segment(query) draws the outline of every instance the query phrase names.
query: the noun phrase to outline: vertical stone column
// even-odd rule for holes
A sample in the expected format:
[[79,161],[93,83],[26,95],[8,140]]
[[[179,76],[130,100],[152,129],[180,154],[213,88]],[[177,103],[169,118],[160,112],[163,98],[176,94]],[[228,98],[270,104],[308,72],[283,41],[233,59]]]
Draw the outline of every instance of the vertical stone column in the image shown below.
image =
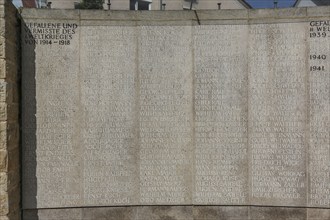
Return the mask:
[[[309,46],[308,68],[309,88],[309,96],[308,100],[309,104],[308,115],[309,120],[308,123],[309,132],[308,155],[309,164],[308,169],[308,206],[313,207],[330,207],[330,95],[330,26],[328,18],[319,18],[309,22],[309,36],[308,40]],[[321,10],[316,14],[319,16],[323,15]],[[312,10],[308,11],[310,15],[314,14]]]
[[265,24],[250,25],[249,56],[249,142],[251,159],[250,164],[250,183],[251,195],[250,200],[251,204],[266,205],[305,206],[306,200],[306,163],[305,152],[306,148],[305,139],[306,109],[306,74],[305,55],[306,51],[305,38],[306,29],[304,24]]
[[18,77],[17,34],[17,24],[16,9],[9,1],[1,0],[0,3],[0,220],[9,220],[20,219],[20,199],[19,154],[19,134],[18,111],[19,105],[17,79],[18,81]]
[[194,200],[198,204],[230,204],[239,205],[246,204],[248,200],[247,185],[248,178],[247,137],[247,73],[244,71],[247,67],[247,43],[246,38],[248,31],[247,25],[202,25],[195,28],[194,43],[195,68],[194,78],[195,135],[196,143],[195,147],[196,169]]
[[[23,90],[21,99],[22,107],[22,155],[24,166],[22,166],[22,186],[23,190],[22,201],[23,208],[66,207],[82,206],[83,194],[83,173],[84,161],[83,141],[81,137],[82,124],[81,120],[83,116],[81,103],[79,65],[79,40],[80,26],[78,22],[78,11],[75,10],[55,13],[51,14],[49,10],[38,11],[38,19],[25,16],[23,9],[22,32],[22,90]],[[39,35],[34,33],[45,33]]]
[[[98,26],[87,20],[88,12],[81,14],[81,33],[80,76],[82,80],[81,88],[82,102],[84,106],[82,133],[84,162],[84,198],[85,204],[92,205],[98,204],[103,205],[115,204],[116,205],[135,204],[137,200],[138,170],[137,162],[138,148],[136,136],[136,107],[135,103],[136,91],[136,46],[136,28],[130,25],[124,26],[118,26],[111,21],[105,26]],[[97,15],[97,20],[104,17]],[[95,63],[100,64],[95,67]]]
[[140,35],[138,47],[139,59],[139,92],[140,96],[139,101],[139,120],[140,174],[140,203],[144,205],[163,204],[171,205],[174,204],[184,204],[191,203],[192,174],[191,161],[193,160],[192,155],[192,131],[193,115],[191,103],[192,97],[192,64],[191,37],[191,26],[140,26]]

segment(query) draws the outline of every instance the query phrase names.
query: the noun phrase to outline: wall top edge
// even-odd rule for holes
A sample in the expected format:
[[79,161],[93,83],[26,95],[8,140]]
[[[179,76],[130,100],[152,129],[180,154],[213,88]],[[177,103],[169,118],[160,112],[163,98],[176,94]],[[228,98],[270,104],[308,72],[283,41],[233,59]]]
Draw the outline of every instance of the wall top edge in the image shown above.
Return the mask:
[[[196,20],[240,20],[275,19],[281,19],[285,18],[292,19],[296,19],[318,17],[330,17],[330,6],[323,6],[321,7],[299,8],[269,9],[255,9],[221,10],[208,10],[186,11],[119,11],[113,10],[109,11],[105,10],[85,10],[63,9],[34,9],[24,8],[21,13],[22,17],[28,19],[61,19],[84,20],[99,20],[142,21],[173,21]],[[7,1],[5,0],[0,0],[0,2]]]

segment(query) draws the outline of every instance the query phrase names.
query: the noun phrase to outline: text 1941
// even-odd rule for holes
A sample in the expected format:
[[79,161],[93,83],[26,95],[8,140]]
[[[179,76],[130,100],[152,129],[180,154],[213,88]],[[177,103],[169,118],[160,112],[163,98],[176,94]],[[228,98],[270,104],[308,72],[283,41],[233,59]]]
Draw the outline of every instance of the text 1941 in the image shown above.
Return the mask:
[[310,66],[310,71],[324,71],[325,69],[325,67],[323,66]]

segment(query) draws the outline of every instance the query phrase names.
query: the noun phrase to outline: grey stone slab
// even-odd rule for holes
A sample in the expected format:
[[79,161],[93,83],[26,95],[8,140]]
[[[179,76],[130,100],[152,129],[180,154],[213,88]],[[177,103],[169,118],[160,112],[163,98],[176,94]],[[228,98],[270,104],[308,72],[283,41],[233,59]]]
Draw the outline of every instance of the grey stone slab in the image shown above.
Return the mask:
[[261,220],[265,219],[270,220],[330,220],[330,213],[329,209],[315,209],[297,208],[275,207],[259,207],[237,206],[132,206],[126,206],[124,207],[103,207],[59,209],[43,209],[23,210],[23,220],[95,220],[143,220],[147,219],[158,220],[223,220]]
[[113,11],[91,10],[80,10],[80,16],[81,20],[85,20],[89,21],[92,20],[92,21],[96,20],[100,20],[121,21],[134,21],[136,20],[137,12],[135,11]]
[[143,220],[147,219],[158,220],[193,220],[192,209],[194,209],[190,206],[143,206],[138,208],[137,214],[135,220]]
[[306,219],[311,220],[329,220],[330,218],[330,209],[307,209],[307,214],[308,218]]
[[42,209],[36,210],[38,209],[28,210],[24,210],[23,213],[23,219],[26,220],[82,220],[83,218],[82,213],[82,209],[78,208],[74,208],[76,209]]
[[194,20],[196,19],[195,14],[193,11],[188,10],[184,10],[182,11],[136,11],[136,18],[137,20],[141,20],[168,21],[173,21],[190,20]]
[[194,159],[193,138],[193,110],[192,106],[193,76],[192,37],[192,26],[143,26],[139,28],[138,54],[139,80],[139,144],[140,150],[139,154],[140,178],[140,182],[139,186],[140,192],[140,204],[147,205],[153,205],[162,204],[166,205],[185,204],[192,204],[193,178],[194,172],[192,164]]
[[138,204],[139,198],[139,169],[137,165],[139,161],[139,148],[137,136],[138,129],[137,80],[137,30],[133,27],[103,26],[99,27],[91,26],[82,26],[80,40],[85,43],[80,45],[80,86],[81,104],[83,108],[82,114],[79,120],[80,127],[83,165],[82,171],[83,175],[84,204],[92,206],[99,205],[119,205]]
[[307,9],[305,8],[282,8],[280,9],[259,9],[249,10],[249,16],[248,14],[250,24],[275,23],[298,23],[303,22],[306,20],[307,16]]
[[330,35],[330,29],[326,32],[317,30],[321,27],[319,25],[324,19],[311,21],[309,24],[309,34],[308,43],[310,48],[308,52],[309,60],[308,62],[309,66],[308,79],[309,77],[309,105],[308,114],[309,122],[308,126],[309,130],[309,145],[308,154],[309,164],[308,168],[309,174],[308,178],[309,182],[308,201],[308,205],[312,207],[330,207],[330,147],[330,120],[329,116],[330,108],[330,99],[329,95],[330,91],[330,78],[329,76],[330,64],[329,60],[330,56],[330,37],[318,37],[319,35],[326,34]]
[[202,26],[194,27],[194,89],[195,129],[195,176],[194,183],[195,187],[193,191],[194,200],[194,204],[200,204],[207,205],[214,204],[229,205],[227,204],[240,205],[247,204],[248,200],[248,179],[247,120],[248,116],[247,112],[248,108],[247,103],[247,91],[248,45],[246,39],[248,32],[248,26],[228,25],[218,26],[212,25]]
[[137,21],[136,24],[138,26],[177,26],[175,27],[183,26],[187,26],[198,25],[198,22],[193,20],[188,20],[170,21],[166,21],[148,20],[143,20],[141,21]]
[[80,23],[81,26],[97,26],[95,27],[101,26],[105,27],[106,26],[137,26],[137,21],[133,20],[98,20],[81,20]]
[[250,25],[249,60],[249,153],[250,205],[306,206],[307,174],[306,168],[307,164],[306,154],[307,146],[305,142],[306,136],[307,87],[306,83],[308,66],[305,62],[306,58],[306,32],[307,26],[303,24],[265,24],[263,25]]
[[[197,25],[197,17],[194,11],[176,12],[171,11],[159,12],[78,11],[24,9],[22,27],[22,100],[23,208],[46,208],[100,206],[160,205],[247,205],[329,207],[329,99],[329,32],[325,23],[326,29],[318,30],[319,21],[328,21],[327,17],[306,17],[306,9],[292,9],[237,11],[196,11],[202,25]],[[191,207],[152,207],[137,207],[142,216],[170,219],[192,218]],[[245,213],[245,208],[238,208],[236,214],[231,207],[199,207],[194,212],[196,216],[214,218],[218,215],[230,219]],[[128,209],[86,209],[84,216],[101,218],[130,217],[136,215]],[[299,216],[301,210],[281,209],[278,214],[273,210],[257,210],[254,216],[262,218],[285,215]],[[309,55],[325,55],[324,59],[314,59]]]
[[137,210],[140,207],[101,207],[99,208],[83,208],[82,211],[82,216],[81,220],[131,220],[136,220]]
[[[232,20],[226,20],[222,19],[224,20],[200,20],[200,24],[198,24],[199,25],[247,25],[249,24],[249,20],[245,19],[244,20],[242,19],[243,20],[238,19]],[[196,25],[197,26],[197,23]]]
[[146,21],[174,21],[187,20],[191,20],[195,19],[195,15],[193,11],[109,11],[91,10],[93,11],[85,10],[80,10],[80,15],[82,20],[126,20],[131,21],[129,20]]
[[[22,96],[22,125],[23,131],[22,135],[24,164],[23,169],[23,208],[30,208],[40,207],[44,208],[81,206],[82,197],[81,189],[82,185],[82,154],[80,144],[78,121],[80,113],[79,92],[79,33],[78,22],[73,20],[48,20],[46,24],[40,20],[31,20],[25,19],[22,29],[22,54],[25,58],[22,63],[22,88],[24,92]],[[50,35],[52,39],[45,37]],[[52,35],[48,34],[53,31]]]
[[248,15],[249,19],[268,18],[273,18],[277,17],[277,11],[276,11],[272,9],[255,9],[253,10],[249,10],[249,14]]
[[42,20],[37,22],[43,22],[48,23],[46,22],[52,22],[46,20],[57,19],[64,19],[62,20],[69,19],[79,19],[80,14],[80,10],[76,10],[64,9],[66,10],[60,9],[50,9],[52,10],[46,9],[45,9],[25,8],[23,8],[21,12],[21,17],[22,15],[23,20],[30,18],[31,19],[38,19]]
[[307,16],[312,17],[329,17],[330,15],[330,6],[322,6],[318,7],[308,7],[307,10]]
[[277,12],[277,17],[281,19],[284,18],[289,18],[293,19],[305,17],[307,16],[307,8],[285,8],[276,10]]
[[307,220],[307,209],[301,208],[296,208],[276,207],[250,207],[249,214],[249,219],[252,220],[264,220],[262,219],[269,220]]
[[249,10],[249,19],[269,18],[278,18],[282,19],[287,18],[294,19],[299,18],[303,18],[307,16],[307,9],[305,8],[284,8],[280,9],[259,9]]
[[239,20],[248,19],[248,10],[236,10],[232,9],[234,10],[197,10],[196,12],[198,17],[201,22],[203,22],[207,20]]
[[297,24],[306,22],[307,19],[305,18],[298,18],[294,19],[286,18],[259,18],[257,19],[253,19],[249,20],[249,24],[272,24],[289,23],[287,24],[293,23]]
[[194,220],[241,220],[248,219],[249,213],[249,207],[231,206],[194,206],[193,208],[193,212]]

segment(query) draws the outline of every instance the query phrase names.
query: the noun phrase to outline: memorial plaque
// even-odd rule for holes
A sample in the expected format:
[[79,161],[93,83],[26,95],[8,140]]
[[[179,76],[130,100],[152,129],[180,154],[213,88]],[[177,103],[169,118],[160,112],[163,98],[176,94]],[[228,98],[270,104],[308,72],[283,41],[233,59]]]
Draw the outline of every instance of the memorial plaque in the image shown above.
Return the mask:
[[209,25],[195,27],[194,40],[194,70],[195,74],[194,83],[195,134],[195,178],[194,203],[199,204],[229,204],[242,205],[247,203],[248,199],[248,168],[247,145],[247,64],[247,46],[248,26],[244,25],[225,25],[221,26]]
[[[301,9],[279,10],[256,10],[248,11],[212,12],[184,12],[163,12],[160,17],[158,12],[115,12],[93,11],[29,10],[23,13],[22,32],[22,129],[23,209],[84,208],[114,206],[153,206],[149,210],[152,216],[160,215],[171,206],[181,205],[183,210],[193,210],[183,206],[202,205],[195,212],[196,216],[205,216],[206,205],[277,206],[330,208],[330,20],[313,14],[313,20],[306,14],[317,12]],[[252,216],[272,216],[279,210],[278,216],[300,216],[307,215],[303,209],[298,213],[287,207],[282,209],[245,209]],[[210,216],[217,216],[219,209],[215,208]],[[276,20],[280,15],[286,18]]]
[[256,24],[250,26],[249,64],[249,141],[250,163],[249,167],[251,202],[258,205],[304,206],[306,202],[306,164],[306,110],[307,106],[306,89],[306,60],[305,56],[307,48],[306,43],[306,29],[304,24]]
[[309,184],[308,205],[316,207],[330,207],[330,41],[330,20],[314,20],[309,23],[309,39],[308,37],[309,47],[308,59],[309,66],[307,67],[309,75],[309,143],[308,155],[309,157]]
[[24,195],[23,208],[45,207],[78,206],[82,205],[81,189],[82,185],[81,172],[82,163],[80,146],[76,143],[79,138],[76,118],[79,108],[79,35],[78,37],[79,27],[76,20],[26,20],[22,26],[23,62],[23,92],[22,103],[23,139],[23,187]]
[[192,61],[191,32],[192,26],[143,26],[139,27],[140,35],[138,47],[139,59],[139,121],[140,167],[140,200],[141,204],[186,204],[191,203],[191,195],[193,179],[193,156],[193,145],[192,141],[193,121],[192,94],[192,72],[193,65]]
[[84,194],[83,198],[86,205],[106,205],[111,204],[115,205],[132,204],[137,203],[138,177],[137,160],[139,150],[136,137],[137,122],[136,118],[137,106],[135,101],[137,96],[136,88],[137,74],[137,60],[136,28],[128,26],[95,26],[81,25],[81,39],[80,54],[81,66],[80,71],[81,101],[79,121],[81,136],[81,153],[84,161],[81,168],[83,172]]

